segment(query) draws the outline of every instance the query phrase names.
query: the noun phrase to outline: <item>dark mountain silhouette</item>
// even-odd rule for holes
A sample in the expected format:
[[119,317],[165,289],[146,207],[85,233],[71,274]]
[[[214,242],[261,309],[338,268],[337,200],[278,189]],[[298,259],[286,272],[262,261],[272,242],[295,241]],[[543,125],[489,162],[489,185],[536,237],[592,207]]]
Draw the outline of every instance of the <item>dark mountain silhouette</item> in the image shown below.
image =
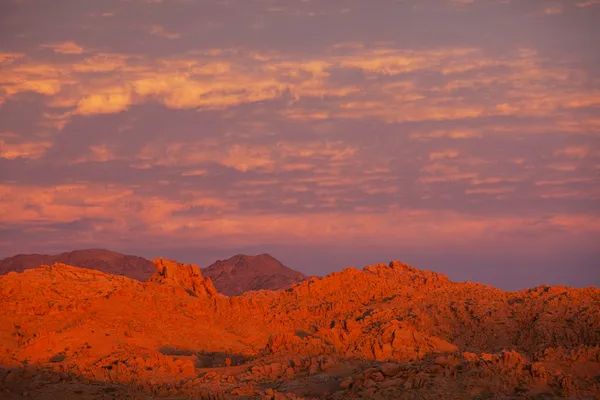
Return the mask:
[[0,261],[0,274],[6,274],[9,272],[21,272],[27,269],[36,268],[42,265],[51,265],[55,263],[60,263],[97,270],[108,274],[117,275],[122,275],[136,280],[145,281],[155,273],[156,269],[152,262],[139,256],[126,255],[116,252],[103,249],[83,249],[54,255],[32,254],[21,254],[10,257]]
[[243,255],[239,254],[232,257],[226,260],[219,260],[208,267],[201,269],[203,276],[210,278],[219,292],[229,296],[238,295],[244,292],[256,290],[275,290],[284,288],[290,285],[307,279],[308,277],[301,273],[285,266],[273,257],[267,254],[262,254],[255,256]]

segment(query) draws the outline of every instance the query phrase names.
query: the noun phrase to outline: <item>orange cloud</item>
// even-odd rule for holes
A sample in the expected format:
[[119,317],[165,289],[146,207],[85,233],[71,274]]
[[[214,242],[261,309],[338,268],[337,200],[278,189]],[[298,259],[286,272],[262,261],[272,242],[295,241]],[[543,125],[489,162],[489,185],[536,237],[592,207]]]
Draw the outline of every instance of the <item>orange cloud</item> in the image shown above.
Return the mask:
[[[0,206],[0,217],[3,222],[25,224],[29,221],[35,221],[37,227],[44,227],[46,223],[64,223],[85,219],[98,226],[89,226],[74,239],[74,243],[94,240],[95,233],[99,231],[118,240],[130,229],[135,229],[139,240],[150,241],[169,235],[176,243],[185,246],[202,241],[206,243],[226,243],[230,246],[259,244],[268,241],[275,244],[287,244],[326,243],[334,237],[336,241],[389,244],[400,242],[421,247],[424,236],[435,245],[477,243],[487,240],[508,240],[512,233],[526,231],[541,232],[551,240],[553,232],[565,229],[570,232],[588,234],[600,232],[598,220],[590,219],[588,215],[568,214],[555,216],[540,226],[536,217],[480,216],[445,210],[431,210],[390,206],[386,212],[373,213],[369,205],[358,205],[353,211],[336,211],[314,214],[309,211],[315,204],[304,204],[306,212],[290,213],[258,213],[240,210],[239,200],[226,197],[223,193],[195,190],[181,191],[182,199],[171,199],[137,193],[135,188],[112,185],[77,184],[73,185],[60,185],[47,188],[32,186],[0,186],[0,196],[4,199]],[[190,210],[195,207],[210,207],[211,213],[192,218],[179,212]],[[510,193],[512,187],[494,189],[472,189],[469,194],[487,194]],[[330,192],[323,192],[322,202],[335,207],[338,197]],[[395,190],[366,186],[366,190],[371,194],[391,193]],[[251,195],[259,195],[264,192],[251,184],[245,192]],[[290,195],[282,200],[289,204],[297,204],[297,199]],[[348,185],[357,182],[351,177],[347,177]],[[295,193],[292,185],[287,193]],[[94,223],[94,217],[102,221]],[[140,231],[140,225],[147,228]]]
[[433,152],[429,154],[429,159],[433,161],[438,160],[458,157],[459,153],[457,150],[448,149],[443,151],[437,152]]
[[[14,136],[4,134],[0,134],[0,154],[0,158],[10,159],[25,158],[35,159],[41,157],[48,149],[52,147],[52,142],[46,140],[38,141],[22,141],[10,143],[1,138],[4,137],[9,139]],[[18,135],[14,135],[18,139]]]
[[117,159],[112,150],[109,146],[105,145],[97,145],[89,147],[89,153],[83,155],[79,157],[72,161],[72,163],[93,162],[104,162],[111,161]]
[[77,73],[102,73],[124,70],[127,66],[127,62],[130,56],[122,54],[108,53],[99,53],[84,59],[84,60],[65,67]]
[[514,177],[484,177],[486,178],[482,178],[474,179],[470,182],[474,185],[486,184],[505,183],[512,183],[521,182],[525,180],[524,178]]
[[293,120],[301,121],[322,120],[326,120],[330,118],[330,114],[326,112],[322,111],[313,111],[303,110],[292,109],[288,110],[284,110],[281,115],[288,119]]
[[175,33],[166,31],[165,28],[159,25],[154,25],[149,29],[150,34],[162,37],[173,40],[174,39],[178,39],[182,36],[178,33]]
[[[138,156],[138,160],[152,165],[179,166],[193,167],[206,162],[214,162],[244,172],[257,169],[267,172],[311,169],[312,165],[297,159],[310,159],[326,157],[330,163],[341,162],[353,158],[358,149],[341,142],[319,141],[299,143],[278,142],[275,146],[229,144],[214,140],[202,140],[185,143],[171,143],[157,142],[148,144],[143,148]],[[193,175],[197,168],[192,168],[185,175]]]
[[[122,188],[97,187],[85,185],[59,185],[50,187],[20,186],[0,186],[0,193],[3,197],[3,201],[0,207],[0,218],[6,222],[24,222],[31,220],[42,222],[67,222],[82,218],[102,218],[107,216],[104,206],[109,204],[114,207],[118,202],[132,193],[130,189]],[[122,218],[113,214],[110,218]],[[121,207],[116,207],[115,212]]]
[[582,158],[586,156],[589,152],[589,150],[587,147],[579,146],[570,146],[562,149],[560,149],[554,152],[555,155],[564,155],[570,157],[578,158]]
[[543,13],[547,15],[555,15],[563,13],[563,7],[560,5],[555,5],[553,6],[552,6],[544,8]]
[[517,188],[513,186],[510,187],[506,187],[484,188],[465,189],[465,194],[469,195],[470,194],[487,194],[491,195],[496,194],[504,194],[514,192]]
[[0,64],[7,64],[25,56],[24,54],[20,53],[0,53]]
[[262,168],[267,168],[271,169],[275,163],[268,147],[246,146],[234,145],[229,148],[226,156],[220,161],[223,165],[231,167],[243,172],[253,169]]
[[583,0],[585,1],[581,1],[577,2],[577,7],[588,7],[598,5],[600,5],[600,0]]
[[476,173],[461,173],[458,172],[454,173],[446,173],[439,176],[432,176],[420,177],[419,181],[424,184],[435,183],[447,182],[460,181],[466,181],[471,180],[477,177],[479,175]]
[[146,77],[133,81],[134,91],[143,98],[159,98],[169,108],[226,108],[230,106],[274,98],[279,96],[285,86],[274,79],[255,79],[251,76],[239,74],[234,71],[230,72],[225,68],[220,67],[226,64],[219,64],[218,74],[222,76],[209,75],[208,70],[205,77],[196,76],[192,77],[173,73],[153,73]]
[[51,44],[45,44],[40,46],[43,48],[47,48],[52,49],[55,53],[62,54],[80,54],[84,52],[84,49],[74,41],[64,41],[66,42]]
[[570,172],[577,170],[578,166],[576,164],[570,163],[553,163],[547,165],[547,168],[550,169],[557,171]]
[[[278,113],[284,118],[297,121],[326,120],[330,118],[355,119],[375,119],[390,123],[399,122],[468,119],[500,115],[550,117],[560,122],[554,130],[583,132],[586,128],[600,133],[600,124],[591,117],[575,121],[564,110],[600,106],[600,94],[593,78],[580,71],[563,66],[551,66],[532,49],[517,49],[510,55],[494,58],[475,48],[448,48],[414,51],[386,46],[371,48],[355,44],[331,49],[331,54],[313,59],[296,59],[275,53],[222,49],[187,53],[184,57],[165,60],[110,53],[95,53],[74,63],[45,64],[14,55],[5,55],[6,72],[0,78],[0,86],[6,98],[22,92],[32,91],[47,95],[51,107],[72,108],[64,120],[75,114],[86,115],[121,112],[134,103],[159,102],[170,108],[225,109],[238,105],[280,98],[285,92],[293,95],[287,107]],[[439,130],[434,132],[413,132],[411,138],[418,140],[440,137],[461,138],[481,137],[481,133],[470,130]],[[356,84],[343,83],[332,78],[332,71],[337,69],[360,69],[367,77],[366,83]],[[432,71],[447,75],[447,81],[431,87],[407,77],[406,72]],[[475,97],[456,96],[454,91],[482,88],[494,93],[497,87],[504,88],[497,93],[495,104]],[[318,107],[302,100],[312,98],[322,100]],[[461,76],[465,71],[471,72],[469,80]],[[378,80],[379,75],[387,75],[390,79]]]
[[132,103],[132,98],[131,93],[127,88],[121,87],[104,88],[100,93],[95,93],[83,98],[78,102],[76,112],[81,115],[103,114],[120,112],[127,109]]
[[560,179],[550,180],[544,180],[536,181],[535,184],[537,186],[557,186],[576,183],[591,183],[595,180],[592,178],[579,177],[575,178]]
[[208,171],[204,169],[193,169],[191,170],[185,171],[181,173],[181,176],[185,176],[183,177],[190,176],[201,176],[206,175]]
[[418,132],[414,132],[409,135],[412,140],[426,141],[432,139],[442,138],[461,139],[482,138],[482,132],[472,129],[452,129],[450,130],[438,130]]

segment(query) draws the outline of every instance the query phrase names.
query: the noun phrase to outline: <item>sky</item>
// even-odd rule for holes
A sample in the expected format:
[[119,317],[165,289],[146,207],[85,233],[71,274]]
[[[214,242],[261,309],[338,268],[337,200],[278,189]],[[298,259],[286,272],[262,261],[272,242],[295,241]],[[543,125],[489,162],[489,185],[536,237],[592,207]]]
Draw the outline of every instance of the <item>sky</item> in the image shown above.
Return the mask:
[[543,284],[600,287],[600,52],[595,45],[600,35],[600,0],[5,0],[0,3],[0,257],[23,253],[54,253],[82,248],[106,248],[151,258],[163,256],[204,266],[237,253],[269,253],[296,270],[315,275],[397,259],[417,267],[445,273],[452,279],[477,281],[512,290]]

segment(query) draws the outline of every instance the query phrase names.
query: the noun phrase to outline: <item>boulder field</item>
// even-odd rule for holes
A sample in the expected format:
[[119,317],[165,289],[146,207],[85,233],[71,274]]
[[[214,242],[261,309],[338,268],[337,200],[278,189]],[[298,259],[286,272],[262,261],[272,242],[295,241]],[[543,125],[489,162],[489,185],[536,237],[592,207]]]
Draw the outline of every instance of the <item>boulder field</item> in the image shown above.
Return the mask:
[[507,292],[476,283],[456,283],[437,273],[417,269],[398,261],[366,267],[362,270],[350,268],[321,278],[311,278],[283,290],[250,292],[231,298],[218,293],[210,278],[204,277],[198,267],[162,259],[153,260],[157,272],[146,282],[63,264],[46,265],[0,277],[0,398],[5,399],[145,399],[149,398],[198,399],[537,399],[565,398],[600,399],[600,289],[542,286],[517,292]]

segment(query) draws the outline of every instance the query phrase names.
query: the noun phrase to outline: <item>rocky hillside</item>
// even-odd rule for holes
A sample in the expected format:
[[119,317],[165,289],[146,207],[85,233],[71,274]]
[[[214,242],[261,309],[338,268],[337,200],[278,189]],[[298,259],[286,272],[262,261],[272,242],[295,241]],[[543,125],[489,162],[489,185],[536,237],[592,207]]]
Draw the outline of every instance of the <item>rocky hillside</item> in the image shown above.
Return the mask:
[[[219,260],[208,267],[202,269],[202,273],[213,281],[216,288],[220,293],[230,296],[237,295],[249,291],[282,289],[292,284],[306,280],[306,276],[283,265],[279,261],[267,254],[262,254],[257,256],[237,255],[225,260]],[[97,270],[108,274],[124,276],[141,281],[146,281],[154,274],[155,268],[151,261],[143,258],[102,249],[84,249],[53,255],[29,254],[20,254],[0,261],[0,274],[6,274],[10,272],[22,272],[27,269],[35,268],[41,265],[50,265],[58,263]]]
[[267,254],[262,254],[257,256],[241,255],[236,255],[226,260],[219,260],[208,267],[202,269],[202,273],[207,277],[211,278],[219,292],[229,296],[238,295],[247,291],[266,290],[277,290],[307,279],[306,275],[287,267],[271,256]]
[[156,271],[151,261],[137,256],[127,255],[103,249],[84,249],[53,255],[31,254],[21,254],[0,260],[0,274],[5,274],[12,271],[17,272],[23,272],[25,269],[36,268],[41,265],[51,265],[55,263],[60,263],[92,269],[100,271],[109,274],[126,276],[133,279],[144,281],[148,279]]
[[303,399],[454,399],[597,398],[600,394],[600,290],[544,286],[517,292],[506,292],[475,283],[453,283],[443,275],[416,269],[400,262],[370,266],[362,270],[349,269],[320,278],[312,278],[284,291],[261,291],[228,298],[216,292],[210,279],[195,267],[160,259],[154,261],[157,273],[147,282],[59,264],[0,277],[0,389],[6,398],[28,397],[50,399],[74,393],[79,397],[100,398]]

